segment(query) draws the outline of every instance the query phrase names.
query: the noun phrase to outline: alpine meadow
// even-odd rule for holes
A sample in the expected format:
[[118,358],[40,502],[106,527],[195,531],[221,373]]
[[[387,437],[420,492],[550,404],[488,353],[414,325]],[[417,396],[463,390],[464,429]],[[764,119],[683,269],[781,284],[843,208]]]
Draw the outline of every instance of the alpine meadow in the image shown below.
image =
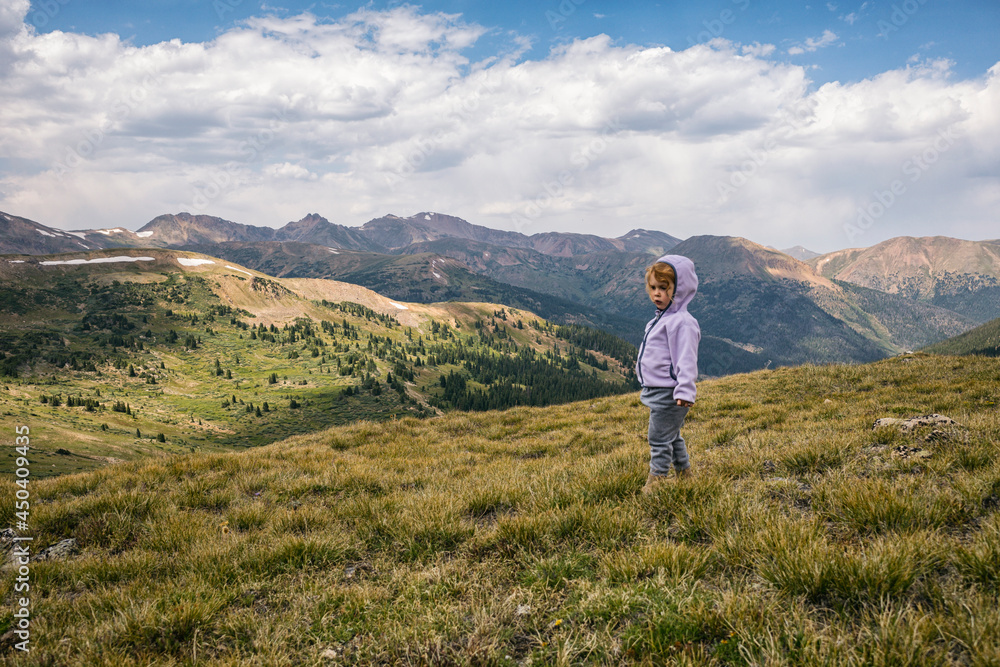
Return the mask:
[[[1000,578],[1000,419],[997,412],[1000,365],[994,357],[913,354],[864,365],[782,368],[704,381],[687,430],[696,476],[661,485],[651,497],[638,493],[648,469],[644,410],[633,393],[552,406],[356,422],[238,452],[166,453],[31,483],[35,551],[73,539],[71,554],[32,561],[33,647],[29,655],[2,654],[10,665],[244,665],[409,664],[988,665],[1000,662],[1000,615],[995,602]],[[13,520],[14,492],[7,484],[0,504],[6,521]],[[947,416],[924,427],[904,420],[927,413]]]

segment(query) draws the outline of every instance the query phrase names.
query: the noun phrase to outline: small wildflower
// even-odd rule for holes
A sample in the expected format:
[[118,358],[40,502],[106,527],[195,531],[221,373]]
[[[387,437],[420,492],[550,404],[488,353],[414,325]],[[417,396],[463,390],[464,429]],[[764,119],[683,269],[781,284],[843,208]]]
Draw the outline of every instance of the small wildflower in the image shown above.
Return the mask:
[[228,534],[229,532],[228,519],[220,524],[219,524],[222,534]]

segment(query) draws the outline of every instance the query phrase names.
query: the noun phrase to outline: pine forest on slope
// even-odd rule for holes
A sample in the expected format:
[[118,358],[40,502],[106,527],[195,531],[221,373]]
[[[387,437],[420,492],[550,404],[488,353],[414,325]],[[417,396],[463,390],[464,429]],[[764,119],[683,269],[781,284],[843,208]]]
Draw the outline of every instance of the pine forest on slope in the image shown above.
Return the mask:
[[634,390],[634,347],[602,331],[550,323],[526,311],[486,303],[401,304],[358,286],[318,279],[276,279],[194,253],[146,249],[142,251],[103,250],[76,256],[36,257],[0,262],[0,280],[17,283],[21,289],[0,291],[0,405],[5,421],[46,421],[34,443],[50,473],[73,471],[145,452],[227,448],[261,444],[349,421],[431,415],[447,409],[480,410],[578,400]]
[[997,318],[947,340],[936,343],[923,349],[926,352],[945,355],[980,355],[992,357],[1000,357],[1000,318]]

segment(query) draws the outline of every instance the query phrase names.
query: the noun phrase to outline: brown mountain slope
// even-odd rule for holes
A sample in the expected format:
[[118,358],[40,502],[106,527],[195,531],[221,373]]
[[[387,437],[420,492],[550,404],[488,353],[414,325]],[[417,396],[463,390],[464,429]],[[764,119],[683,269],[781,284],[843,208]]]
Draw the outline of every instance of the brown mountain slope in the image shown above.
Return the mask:
[[790,248],[781,249],[780,252],[793,257],[801,261],[807,261],[821,254],[810,250],[800,245],[797,245]]
[[185,212],[175,214],[167,214],[156,217],[137,231],[157,245],[179,246],[189,244],[229,241],[266,241],[274,238],[275,229],[267,227],[257,227],[229,221],[217,217],[205,215],[195,215]]
[[[898,279],[908,277],[926,277],[947,272],[962,273],[976,273],[1000,278],[1000,252],[995,243],[987,241],[975,242],[941,236],[929,237],[897,237],[868,248],[847,249],[826,254],[812,259],[808,263],[824,276],[862,284],[862,280],[871,281],[867,286],[892,293],[901,291]],[[920,285],[923,295],[930,294],[928,281]]]
[[634,229],[614,240],[621,244],[621,250],[625,252],[640,252],[659,256],[667,253],[682,240],[663,232],[638,229]]
[[429,242],[447,238],[456,238],[515,247],[528,247],[527,237],[518,233],[496,230],[472,224],[458,217],[429,212],[423,212],[406,218],[390,214],[367,222],[359,229],[360,234],[388,252],[395,252],[415,243]]
[[0,212],[0,254],[14,253],[43,254],[89,250],[95,247],[84,238],[82,234],[69,232],[49,227],[25,218]]
[[274,240],[284,242],[288,241],[321,245],[328,248],[354,250],[370,252],[384,252],[385,249],[364,236],[360,229],[336,224],[317,214],[311,213],[297,221],[289,222],[274,233]]
[[812,259],[808,263],[824,276],[952,309],[980,322],[1000,315],[1000,247],[988,241],[975,242],[940,236],[930,237],[897,237],[868,248],[841,250]]
[[839,292],[840,288],[822,275],[818,274],[812,266],[772,248],[767,247],[741,237],[713,236],[697,236],[684,241],[671,251],[680,254],[695,253],[699,258],[698,271],[717,279],[748,274],[764,280],[786,279]]

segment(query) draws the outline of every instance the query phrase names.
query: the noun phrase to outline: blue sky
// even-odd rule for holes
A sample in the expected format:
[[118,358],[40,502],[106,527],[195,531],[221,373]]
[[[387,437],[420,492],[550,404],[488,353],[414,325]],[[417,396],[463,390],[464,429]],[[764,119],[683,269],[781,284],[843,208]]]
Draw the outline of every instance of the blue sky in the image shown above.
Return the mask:
[[0,10],[0,210],[64,229],[141,226],[162,213],[188,211],[274,228],[316,212],[339,224],[358,225],[378,215],[438,211],[484,225],[527,233],[573,231],[619,236],[635,228],[658,229],[682,238],[697,234],[737,235],[779,248],[800,244],[820,252],[874,244],[894,236],[948,235],[975,240],[1000,237],[1000,123],[1000,2],[913,0],[814,3],[717,0],[702,2],[480,2],[262,3],[249,0],[45,1],[5,0]]

